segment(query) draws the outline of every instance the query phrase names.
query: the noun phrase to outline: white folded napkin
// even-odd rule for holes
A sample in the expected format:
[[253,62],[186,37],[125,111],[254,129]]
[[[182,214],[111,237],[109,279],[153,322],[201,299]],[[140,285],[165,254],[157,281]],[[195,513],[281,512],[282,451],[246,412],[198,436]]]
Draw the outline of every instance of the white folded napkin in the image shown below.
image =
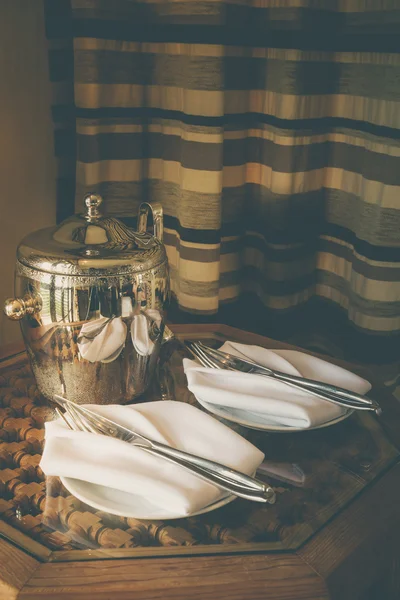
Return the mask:
[[[208,483],[180,467],[115,438],[69,430],[61,419],[45,424],[45,446],[40,465],[45,474],[79,479],[141,496],[152,506],[161,507],[166,514],[187,516],[226,495],[225,491]],[[90,409],[103,415],[154,440],[221,463],[247,474],[253,474],[264,459],[264,454],[249,442],[215,419],[191,405],[174,401],[160,401],[129,406],[105,406],[89,405]]]
[[85,323],[82,327],[79,334],[80,341],[78,345],[81,356],[90,362],[110,362],[116,359],[121,352],[125,344],[127,332],[127,326],[120,317],[110,319],[106,317],[101,318]]
[[153,352],[154,348],[154,344],[149,335],[149,325],[146,318],[144,314],[134,315],[131,325],[131,336],[133,345],[137,353],[142,356],[148,356]]
[[[225,370],[220,370],[201,367],[198,363],[184,358],[184,369],[187,377],[189,389],[199,401],[262,415],[264,424],[303,428],[313,427],[339,417],[346,409],[333,403],[323,400],[278,381],[258,375]],[[267,367],[286,373],[333,384],[364,395],[371,387],[370,383],[357,375],[330,363],[302,352],[291,350],[271,350],[251,345],[245,345],[234,342],[226,342],[220,349],[242,358],[247,358]]]

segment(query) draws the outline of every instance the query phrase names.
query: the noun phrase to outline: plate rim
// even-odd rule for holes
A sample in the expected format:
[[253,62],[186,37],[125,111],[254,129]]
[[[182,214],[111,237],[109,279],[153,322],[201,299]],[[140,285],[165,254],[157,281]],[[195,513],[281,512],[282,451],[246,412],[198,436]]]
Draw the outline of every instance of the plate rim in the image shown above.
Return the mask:
[[272,426],[258,426],[255,424],[249,424],[249,421],[238,420],[237,417],[229,416],[228,411],[228,407],[226,407],[226,411],[219,411],[216,407],[220,406],[213,403],[208,403],[200,398],[196,397],[197,402],[205,409],[212,414],[236,424],[253,430],[275,433],[284,433],[305,432],[325,428],[329,426],[334,425],[348,418],[354,413],[355,409],[347,408],[345,410],[342,414],[335,418],[315,426],[309,427]]
[[[61,482],[68,491],[79,500],[95,509],[107,512],[114,515],[129,518],[134,518],[142,520],[148,520],[152,521],[157,520],[174,520],[192,517],[202,515],[222,507],[234,501],[238,497],[233,494],[229,494],[211,504],[210,504],[195,512],[187,515],[157,516],[138,516],[131,513],[128,515],[120,511],[116,512],[114,508],[113,511],[99,503],[94,503],[86,498],[79,491],[77,492],[72,482],[77,481],[92,487],[97,487],[101,485],[70,477],[60,476]],[[109,488],[117,492],[123,492],[115,488]],[[134,496],[134,495],[127,492],[122,493]]]

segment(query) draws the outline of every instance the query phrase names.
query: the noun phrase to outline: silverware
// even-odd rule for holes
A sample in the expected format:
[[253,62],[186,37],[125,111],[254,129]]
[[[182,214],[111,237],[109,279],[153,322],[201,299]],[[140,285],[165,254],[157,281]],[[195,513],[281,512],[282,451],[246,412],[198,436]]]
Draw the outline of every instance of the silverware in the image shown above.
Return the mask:
[[295,388],[300,389],[325,400],[351,409],[375,411],[377,414],[381,414],[381,409],[379,405],[376,401],[366,397],[333,385],[283,373],[263,366],[246,359],[239,358],[231,354],[213,349],[199,342],[186,341],[186,346],[199,361],[202,365],[210,368],[225,369],[261,375],[281,381]]
[[67,412],[63,417],[69,427],[93,433],[106,435],[120,439],[142,449],[147,452],[179,465],[205,480],[235,495],[252,501],[274,503],[276,498],[274,490],[268,484],[221,464],[171,447],[152,440],[118,424],[82,406],[72,402],[56,394],[53,400]]

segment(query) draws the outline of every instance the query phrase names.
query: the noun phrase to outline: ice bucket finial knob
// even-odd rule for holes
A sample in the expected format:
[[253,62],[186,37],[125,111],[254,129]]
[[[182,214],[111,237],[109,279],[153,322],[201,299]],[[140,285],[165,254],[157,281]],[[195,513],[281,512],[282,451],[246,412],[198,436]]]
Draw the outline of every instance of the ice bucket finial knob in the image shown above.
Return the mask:
[[101,212],[100,212],[99,208],[103,201],[102,196],[95,194],[89,194],[85,196],[84,200],[87,210],[86,218],[90,219],[97,219],[103,216]]

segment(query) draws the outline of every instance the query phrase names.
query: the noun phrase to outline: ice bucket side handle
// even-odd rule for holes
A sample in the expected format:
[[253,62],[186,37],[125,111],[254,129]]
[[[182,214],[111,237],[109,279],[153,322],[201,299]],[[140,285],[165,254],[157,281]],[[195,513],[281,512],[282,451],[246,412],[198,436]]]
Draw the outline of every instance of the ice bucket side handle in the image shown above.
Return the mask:
[[24,317],[28,315],[32,315],[38,312],[42,309],[42,298],[38,295],[31,295],[27,294],[22,298],[9,298],[5,301],[4,308],[4,312],[9,319],[16,321],[20,320]]

